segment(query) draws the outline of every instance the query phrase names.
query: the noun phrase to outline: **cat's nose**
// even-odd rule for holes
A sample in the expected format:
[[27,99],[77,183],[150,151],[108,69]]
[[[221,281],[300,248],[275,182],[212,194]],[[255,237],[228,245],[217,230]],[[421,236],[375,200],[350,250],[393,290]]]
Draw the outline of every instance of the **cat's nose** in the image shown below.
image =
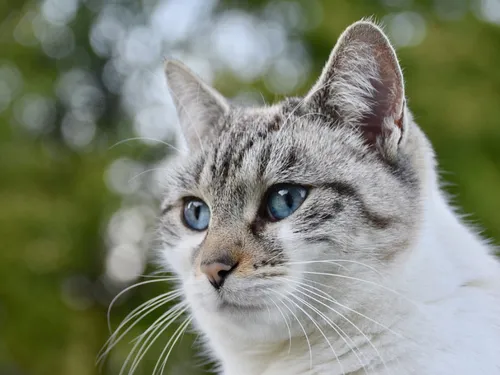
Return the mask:
[[223,284],[227,276],[235,269],[237,265],[236,263],[220,261],[213,261],[215,262],[206,263],[201,265],[201,270],[207,277],[210,282],[214,288],[219,289]]

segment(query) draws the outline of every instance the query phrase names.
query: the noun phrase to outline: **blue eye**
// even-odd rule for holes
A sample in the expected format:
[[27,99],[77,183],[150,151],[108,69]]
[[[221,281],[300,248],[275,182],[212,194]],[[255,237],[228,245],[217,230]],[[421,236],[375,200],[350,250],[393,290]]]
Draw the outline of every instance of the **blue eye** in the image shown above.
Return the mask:
[[185,201],[184,205],[183,216],[185,224],[190,228],[197,231],[202,231],[208,228],[210,218],[210,211],[207,205],[202,201],[198,199],[194,198],[190,198]]
[[276,221],[281,220],[289,216],[300,207],[307,195],[307,190],[305,187],[297,185],[281,184],[283,185],[277,185],[271,188],[267,195],[267,213],[272,221]]

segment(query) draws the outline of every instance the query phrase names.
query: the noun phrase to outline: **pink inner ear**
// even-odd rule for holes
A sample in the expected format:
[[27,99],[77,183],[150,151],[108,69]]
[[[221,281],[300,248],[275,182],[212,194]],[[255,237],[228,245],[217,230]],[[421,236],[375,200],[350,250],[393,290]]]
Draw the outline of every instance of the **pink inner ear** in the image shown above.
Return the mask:
[[404,101],[400,87],[395,81],[393,77],[386,82],[383,77],[379,80],[371,80],[374,91],[374,96],[370,98],[365,98],[370,102],[371,112],[365,114],[361,121],[362,130],[368,143],[374,143],[377,137],[389,129],[384,129],[385,120],[389,117],[394,118],[394,124],[401,129],[403,125],[403,103]]
[[375,143],[378,136],[390,130],[391,129],[384,129],[384,123],[387,118],[393,118],[394,123],[398,128],[402,129],[403,125],[403,120],[404,96],[402,79],[396,58],[390,46],[385,43],[383,44],[378,44],[372,47],[379,74],[379,79],[370,79],[375,94],[370,98],[365,98],[370,102],[371,111],[364,116],[362,120],[362,129],[368,143]]

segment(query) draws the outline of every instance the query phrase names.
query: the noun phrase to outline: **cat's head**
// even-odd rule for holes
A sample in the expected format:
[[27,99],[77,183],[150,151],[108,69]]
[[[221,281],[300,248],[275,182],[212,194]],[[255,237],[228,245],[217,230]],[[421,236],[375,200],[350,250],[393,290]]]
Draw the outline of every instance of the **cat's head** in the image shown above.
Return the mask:
[[[160,228],[162,242],[160,257],[166,266],[178,274],[187,300],[200,319],[217,319],[221,322],[247,327],[249,336],[280,332],[286,336],[283,317],[302,316],[307,313],[313,315],[334,303],[321,296],[323,290],[338,303],[352,306],[374,292],[370,284],[356,279],[369,280],[374,272],[388,273],[414,241],[421,217],[422,164],[418,142],[414,142],[415,126],[406,107],[403,78],[394,50],[380,28],[369,22],[361,21],[349,27],[339,39],[317,83],[305,97],[288,99],[275,105],[259,108],[236,108],[178,62],[167,62],[166,73],[169,86],[178,111],[186,142],[185,150],[171,163],[167,178],[163,183],[166,187]],[[274,326],[277,330],[258,330],[259,326]],[[300,329],[295,321],[291,329]]]

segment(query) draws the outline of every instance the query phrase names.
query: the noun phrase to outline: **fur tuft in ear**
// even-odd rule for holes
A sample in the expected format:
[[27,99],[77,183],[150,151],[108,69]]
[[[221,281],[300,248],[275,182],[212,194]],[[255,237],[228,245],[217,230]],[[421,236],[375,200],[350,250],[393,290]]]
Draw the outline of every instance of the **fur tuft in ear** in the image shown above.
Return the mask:
[[309,103],[336,122],[343,125],[359,127],[368,143],[375,146],[386,156],[390,158],[395,156],[400,142],[405,134],[405,100],[403,76],[395,52],[388,39],[380,27],[369,21],[360,21],[352,25],[344,31],[333,50],[320,78],[306,98]]
[[166,60],[165,69],[168,86],[177,110],[183,135],[187,143],[188,149],[194,149],[199,148],[202,143],[203,138],[211,128],[217,126],[229,109],[229,105],[222,95],[205,83],[185,66],[181,63],[173,60]]

